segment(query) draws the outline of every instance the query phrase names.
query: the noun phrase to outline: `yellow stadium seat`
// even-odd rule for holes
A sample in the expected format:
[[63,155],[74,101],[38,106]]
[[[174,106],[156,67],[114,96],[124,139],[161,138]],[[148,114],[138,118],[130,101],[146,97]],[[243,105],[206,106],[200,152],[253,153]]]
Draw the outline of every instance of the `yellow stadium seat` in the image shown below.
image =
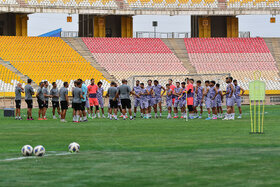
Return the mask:
[[102,80],[108,81],[103,77],[102,73],[97,70],[78,53],[74,50],[68,45],[60,38],[52,37],[17,37],[1,36],[0,39],[0,56],[3,60],[8,61],[23,74],[28,76],[37,84],[43,80],[47,80],[50,82],[54,82],[59,80],[64,81],[69,81],[74,80],[80,78],[84,80],[88,80],[94,77],[97,81]]

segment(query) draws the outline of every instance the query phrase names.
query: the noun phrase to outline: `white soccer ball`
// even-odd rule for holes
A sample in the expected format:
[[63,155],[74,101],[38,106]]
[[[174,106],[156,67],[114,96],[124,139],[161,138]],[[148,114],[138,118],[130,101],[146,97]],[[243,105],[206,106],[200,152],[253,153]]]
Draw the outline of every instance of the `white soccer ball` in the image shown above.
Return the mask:
[[41,145],[39,145],[35,147],[33,151],[35,156],[44,156],[45,152],[45,148]]
[[79,152],[80,148],[80,145],[78,143],[74,142],[72,143],[68,146],[69,152],[74,153],[75,152]]
[[24,145],[21,150],[21,151],[24,157],[25,156],[31,156],[33,151],[33,150],[32,146],[28,145]]

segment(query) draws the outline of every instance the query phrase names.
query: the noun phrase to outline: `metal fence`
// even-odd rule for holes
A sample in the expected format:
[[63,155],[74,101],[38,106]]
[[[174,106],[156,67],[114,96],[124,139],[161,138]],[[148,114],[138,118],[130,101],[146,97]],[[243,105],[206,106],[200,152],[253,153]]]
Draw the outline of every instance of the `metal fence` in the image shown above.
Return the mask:
[[187,38],[191,37],[191,36],[190,32],[159,32],[143,31],[137,31],[133,33],[133,37],[136,38]]
[[[189,38],[191,37],[191,33],[189,32],[161,32],[143,31],[137,31],[133,33],[133,38]],[[78,37],[78,31],[62,31],[61,33],[61,37]],[[250,32],[248,31],[240,31],[239,33],[239,37],[242,38],[250,38]]]
[[[135,31],[133,35],[134,38],[189,38],[191,37],[191,33],[189,32],[161,32],[143,31]],[[239,33],[239,37],[242,38],[250,38],[250,32],[248,31],[240,31]]]
[[61,37],[72,37],[70,38],[74,37],[78,37],[78,31],[62,31],[61,33]]

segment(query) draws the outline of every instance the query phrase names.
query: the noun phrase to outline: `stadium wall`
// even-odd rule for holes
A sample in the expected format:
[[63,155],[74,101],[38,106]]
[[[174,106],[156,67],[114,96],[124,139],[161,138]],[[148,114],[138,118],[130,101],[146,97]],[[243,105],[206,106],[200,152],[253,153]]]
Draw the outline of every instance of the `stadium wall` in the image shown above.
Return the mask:
[[27,23],[28,19],[27,14],[23,14],[5,13],[4,14],[0,14],[0,37],[1,35],[10,36],[27,36]]
[[239,30],[238,27],[238,18],[235,16],[191,16],[191,36],[194,37],[204,38],[217,37],[230,37],[230,38],[234,37],[234,38],[238,37]]
[[113,37],[132,38],[133,36],[133,20],[132,16],[116,15],[107,16],[89,15],[80,14],[79,17],[79,37]]

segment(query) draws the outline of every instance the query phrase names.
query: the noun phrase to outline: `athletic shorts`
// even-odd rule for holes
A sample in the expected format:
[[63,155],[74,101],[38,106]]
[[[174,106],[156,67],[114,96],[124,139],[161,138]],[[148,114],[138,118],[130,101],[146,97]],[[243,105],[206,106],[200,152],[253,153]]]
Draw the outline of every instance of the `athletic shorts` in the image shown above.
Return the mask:
[[222,107],[222,101],[221,100],[217,100],[217,107]]
[[176,99],[175,99],[174,103],[174,107],[177,108],[178,108],[180,100]]
[[67,101],[61,101],[60,103],[62,111],[63,110],[67,110],[68,109],[68,105]]
[[176,98],[172,98],[172,105],[174,105],[175,99]]
[[239,108],[240,106],[241,108],[241,98],[235,98],[235,102]]
[[185,99],[181,99],[180,101],[179,99],[179,104],[180,108],[186,107],[186,105],[187,101]]
[[98,106],[99,105],[98,100],[97,98],[89,98],[89,102],[90,106]]
[[211,101],[211,108],[217,107],[217,101],[215,97],[214,101],[212,98]]
[[148,100],[142,100],[140,101],[141,105],[141,107],[140,105],[141,109],[147,109],[149,106]]
[[203,98],[195,98],[194,101],[194,105],[195,107],[200,106],[200,107],[203,106],[202,99]]
[[189,105],[187,106],[188,108],[189,113],[190,112],[194,111],[193,106],[194,105]]
[[131,100],[129,99],[121,99],[121,105],[123,109],[127,109],[125,108],[131,109]]
[[148,98],[147,102],[148,100],[148,106],[150,107],[154,105],[153,98]]
[[28,109],[33,108],[33,100],[25,100],[25,101],[27,104],[27,108],[30,108]]
[[235,100],[235,98],[233,97],[229,98],[226,98],[226,106],[234,106]]
[[21,107],[21,100],[15,100],[17,110],[18,109],[22,108]]
[[52,101],[52,107],[55,108],[59,108],[59,102],[57,101]]
[[207,109],[209,108],[213,108],[211,106],[211,99],[210,98],[206,98],[205,105]]
[[84,111],[85,111],[86,101],[85,101],[81,103],[81,110]]
[[44,108],[48,108],[48,100],[46,100],[44,104]]
[[104,102],[102,97],[97,99],[99,100],[98,101],[100,108],[104,108]]
[[43,109],[44,107],[44,101],[41,100],[39,99],[37,100],[39,109]]
[[153,98],[153,103],[154,105],[159,103],[162,102],[162,98],[159,96]]
[[166,106],[167,108],[172,107],[172,100],[166,100]]
[[115,101],[111,99],[109,101],[109,108],[117,109],[118,107],[118,100],[115,100]]
[[134,101],[134,107],[136,107],[140,106],[141,108],[141,103],[140,98],[135,98]]
[[80,110],[81,110],[82,106],[82,103],[72,103],[72,107],[75,111]]

